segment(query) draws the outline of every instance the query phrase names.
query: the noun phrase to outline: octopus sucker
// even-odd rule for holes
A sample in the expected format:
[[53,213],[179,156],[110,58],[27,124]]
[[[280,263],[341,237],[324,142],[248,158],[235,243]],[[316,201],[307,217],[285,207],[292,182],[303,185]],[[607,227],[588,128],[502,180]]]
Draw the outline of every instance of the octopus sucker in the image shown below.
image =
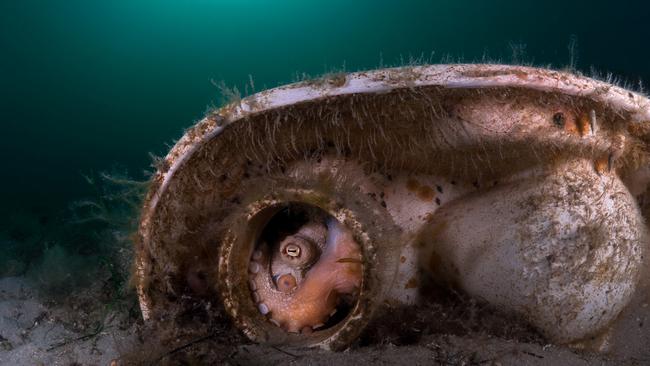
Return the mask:
[[212,112],[184,135],[165,158],[167,168],[157,172],[142,211],[137,256],[137,286],[143,317],[153,322],[186,314],[188,305],[178,299],[200,299],[220,306],[209,306],[215,319],[223,309],[246,336],[257,342],[345,349],[382,314],[426,301],[424,282],[433,281],[480,299],[501,310],[522,317],[551,343],[604,352],[626,348],[629,341],[638,349],[650,349],[650,332],[636,331],[634,320],[650,317],[650,262],[647,224],[650,214],[650,100],[643,95],[580,75],[532,67],[476,64],[472,65],[423,65],[346,74],[341,83],[301,82],[261,92]]

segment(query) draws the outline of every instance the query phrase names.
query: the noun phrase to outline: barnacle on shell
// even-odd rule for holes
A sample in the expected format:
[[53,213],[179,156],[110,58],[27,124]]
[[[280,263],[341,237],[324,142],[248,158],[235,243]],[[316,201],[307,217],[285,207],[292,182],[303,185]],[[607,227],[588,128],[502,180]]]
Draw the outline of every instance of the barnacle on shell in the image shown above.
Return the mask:
[[648,296],[646,218],[650,212],[646,192],[649,180],[650,101],[643,96],[606,83],[568,73],[518,66],[486,65],[437,65],[386,69],[344,75],[334,84],[327,79],[303,82],[264,91],[213,112],[188,131],[165,158],[167,168],[157,173],[143,209],[136,262],[140,303],[144,318],[158,322],[187,305],[182,299],[197,298],[219,305],[208,311],[227,312],[242,331],[253,340],[340,349],[349,345],[378,313],[392,306],[418,303],[421,275],[452,283],[469,294],[524,317],[552,342],[605,350],[627,326]]

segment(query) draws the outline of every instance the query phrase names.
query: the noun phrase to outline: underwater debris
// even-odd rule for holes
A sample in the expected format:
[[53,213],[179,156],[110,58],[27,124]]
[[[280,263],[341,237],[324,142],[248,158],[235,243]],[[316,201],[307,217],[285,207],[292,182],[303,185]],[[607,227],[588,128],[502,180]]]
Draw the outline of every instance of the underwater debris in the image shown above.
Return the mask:
[[[415,66],[350,73],[326,83],[303,82],[256,93],[207,116],[186,134],[165,157],[166,168],[155,174],[142,210],[136,254],[137,287],[143,316],[152,322],[178,318],[192,304],[204,304],[208,324],[223,308],[250,339],[260,342],[340,349],[347,347],[376,318],[391,308],[414,305],[422,300],[420,289],[430,277],[524,318],[551,342],[604,351],[617,344],[611,335],[620,333],[641,298],[646,299],[647,243],[645,220],[650,212],[646,200],[649,178],[641,172],[650,162],[647,147],[650,101],[642,95],[599,81],[564,72],[520,66],[462,65]],[[360,271],[359,277],[343,277],[345,291],[326,286],[311,299],[285,313],[274,305],[297,293],[312,275],[326,282],[333,270],[315,275],[321,257],[311,254],[298,266],[276,264],[272,251],[298,258],[303,252],[324,254],[328,249],[321,242],[333,227],[315,229],[309,224],[338,223],[349,238],[344,241],[360,254],[332,261]],[[315,222],[303,219],[306,208],[320,212]],[[289,252],[282,243],[293,237]],[[311,234],[296,240],[308,226]],[[316,303],[324,306],[315,310],[308,307]]]

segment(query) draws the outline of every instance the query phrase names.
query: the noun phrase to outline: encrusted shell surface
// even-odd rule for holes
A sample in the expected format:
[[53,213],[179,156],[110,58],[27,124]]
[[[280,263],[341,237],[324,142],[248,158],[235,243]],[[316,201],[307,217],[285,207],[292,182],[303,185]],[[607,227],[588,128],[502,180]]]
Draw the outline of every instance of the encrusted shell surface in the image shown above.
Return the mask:
[[[495,65],[435,65],[376,70],[338,75],[263,91],[210,113],[185,134],[166,156],[143,206],[136,263],[140,305],[145,319],[156,320],[183,304],[178,299],[187,295],[187,277],[198,271],[205,280],[211,302],[221,302],[242,330],[254,340],[342,348],[351,342],[382,306],[417,303],[421,267],[474,295],[524,314],[555,343],[574,343],[599,334],[622,334],[621,325],[635,312],[626,310],[647,300],[643,274],[648,266],[646,237],[648,162],[647,144],[650,137],[650,101],[642,95],[606,83],[568,73],[528,67]],[[358,304],[339,325],[303,338],[284,335],[261,318],[244,283],[253,242],[264,222],[260,214],[288,201],[303,202],[323,209],[348,227],[364,250],[364,279]],[[612,342],[605,335],[595,349]],[[647,343],[649,336],[642,334],[635,338]],[[597,240],[588,238],[601,228]]]

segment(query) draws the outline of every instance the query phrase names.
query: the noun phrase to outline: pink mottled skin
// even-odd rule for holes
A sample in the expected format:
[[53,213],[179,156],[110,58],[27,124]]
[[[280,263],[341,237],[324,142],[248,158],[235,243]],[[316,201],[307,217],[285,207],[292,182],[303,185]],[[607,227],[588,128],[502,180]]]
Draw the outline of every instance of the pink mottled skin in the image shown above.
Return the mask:
[[262,256],[258,261],[262,269],[253,278],[260,304],[267,305],[269,312],[269,319],[288,332],[301,332],[308,333],[324,324],[335,310],[341,295],[354,295],[360,286],[362,274],[361,253],[350,232],[334,219],[329,219],[326,245],[320,257],[307,271],[304,277],[293,290],[284,292],[277,289],[270,277],[269,266],[270,253],[268,248],[262,250]]

